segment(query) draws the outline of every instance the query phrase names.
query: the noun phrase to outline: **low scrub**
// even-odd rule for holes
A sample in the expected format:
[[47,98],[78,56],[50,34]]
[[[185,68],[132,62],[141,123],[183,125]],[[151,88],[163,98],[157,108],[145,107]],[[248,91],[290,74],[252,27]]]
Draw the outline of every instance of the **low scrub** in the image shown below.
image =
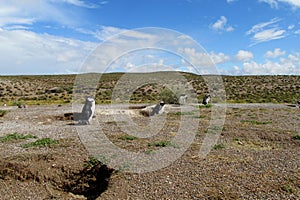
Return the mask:
[[192,111],[188,112],[177,112],[174,114],[180,116],[183,115],[194,115],[194,112],[190,112]]
[[208,108],[210,108],[214,105],[210,104],[205,104],[207,105],[199,105],[199,109]]
[[5,110],[1,110],[0,108],[0,117],[2,117],[8,112]]
[[296,135],[292,137],[294,138],[292,139],[296,140],[300,140],[300,135]]
[[136,140],[137,138],[137,137],[129,135],[124,135],[126,136],[122,136],[118,139],[127,140]]
[[2,137],[0,137],[0,141],[3,142],[7,142],[13,140],[24,140],[32,138],[36,138],[37,137],[30,134],[26,135],[25,135],[17,133],[13,133]]
[[53,140],[49,138],[42,138],[44,139],[39,139],[34,142],[29,143],[21,145],[23,148],[36,147],[47,147],[51,146],[55,144],[58,144],[58,141],[57,140]]
[[102,164],[97,158],[93,157],[89,157],[89,159],[85,161],[83,166],[88,168],[92,168],[100,164],[102,165]]
[[225,145],[221,144],[217,144],[213,146],[213,149],[221,149],[225,148]]
[[254,124],[257,125],[263,125],[270,124],[273,123],[269,121],[259,122],[261,121],[251,120],[242,120],[241,122]]
[[148,146],[163,147],[171,146],[175,146],[171,141],[163,140],[164,141],[152,142],[153,143],[148,143]]

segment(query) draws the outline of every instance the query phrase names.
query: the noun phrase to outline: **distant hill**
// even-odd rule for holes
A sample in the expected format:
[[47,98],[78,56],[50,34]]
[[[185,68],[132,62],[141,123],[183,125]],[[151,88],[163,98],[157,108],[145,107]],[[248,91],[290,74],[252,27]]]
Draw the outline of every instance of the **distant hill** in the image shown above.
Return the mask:
[[[57,75],[13,76],[0,76],[0,103],[5,103],[11,105],[17,102],[22,102],[30,104],[71,103],[74,90],[77,92],[81,91],[85,95],[89,94],[85,88],[80,88],[78,84],[78,77],[82,78],[82,82],[86,82],[90,81],[90,76],[100,77],[99,74],[88,74],[79,76],[73,75]],[[294,103],[300,99],[300,76],[222,76],[223,82],[226,92],[226,100],[229,102],[246,102],[265,103],[269,102],[278,103]],[[113,91],[120,78],[124,79],[124,73],[110,73],[106,74],[102,74],[96,90],[92,89],[96,94],[97,103],[109,103],[111,99]],[[153,84],[149,83],[140,87],[131,93],[130,99],[132,103],[141,102],[152,102],[157,101],[162,98],[162,94],[166,89],[162,84]],[[180,72],[191,86],[199,100],[210,90],[204,79],[210,76],[201,76],[189,73]],[[150,77],[154,79],[160,77],[164,77],[165,81],[170,81],[170,83],[176,85],[176,80],[173,80],[175,72],[157,72],[153,73],[133,73],[130,80],[128,80],[128,85],[136,79],[142,80],[146,77]],[[128,95],[127,90],[120,94]]]

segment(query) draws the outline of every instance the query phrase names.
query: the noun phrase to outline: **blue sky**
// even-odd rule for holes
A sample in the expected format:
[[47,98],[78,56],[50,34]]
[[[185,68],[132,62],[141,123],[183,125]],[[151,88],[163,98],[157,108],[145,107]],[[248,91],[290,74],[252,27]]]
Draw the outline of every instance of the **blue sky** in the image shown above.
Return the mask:
[[[203,47],[215,64],[221,74],[237,75],[268,74],[288,74],[300,75],[300,0],[148,0],[26,0],[22,1],[12,0],[0,0],[0,69],[2,75],[11,74],[59,74],[78,73],[88,57],[97,47],[114,36],[124,31],[138,29],[146,27],[154,27],[168,29],[189,36]],[[139,54],[133,53],[130,59],[122,58],[117,67],[112,67],[109,71],[140,71],[139,66],[131,60],[141,55],[150,57],[157,54],[151,61],[151,66],[155,65],[155,70],[179,70],[190,71],[188,67],[184,67],[185,63],[180,59],[174,59],[172,64],[168,61],[172,56],[151,51],[143,52]],[[146,63],[138,63],[144,67]],[[194,52],[194,56],[199,54]]]

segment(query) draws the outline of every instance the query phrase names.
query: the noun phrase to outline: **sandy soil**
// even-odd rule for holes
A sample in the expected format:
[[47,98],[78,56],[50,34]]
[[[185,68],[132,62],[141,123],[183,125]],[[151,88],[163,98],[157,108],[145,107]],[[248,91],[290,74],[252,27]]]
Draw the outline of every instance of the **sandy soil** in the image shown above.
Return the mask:
[[[6,115],[0,118],[0,138],[12,133],[31,134],[38,137],[24,140],[13,140],[6,142],[0,142],[0,199],[300,199],[300,141],[293,137],[300,134],[300,109],[286,104],[227,104],[225,125],[218,131],[219,127],[214,127],[209,131],[213,107],[199,108],[195,105],[189,106],[182,110],[177,106],[167,105],[165,114],[151,118],[139,115],[139,109],[129,109],[129,105],[97,106],[97,112],[90,125],[78,126],[63,114],[72,112],[72,105],[30,106],[24,109],[19,109],[15,107],[1,107],[0,109],[8,111]],[[128,152],[135,152],[144,163],[134,163],[134,159],[121,165],[115,165],[110,161],[114,159],[108,155],[97,155],[103,164],[93,163],[90,156],[95,156],[92,146],[101,147],[101,139],[94,135],[99,132],[99,126],[107,139],[118,148],[124,149]],[[204,157],[199,157],[199,152],[207,135],[220,133],[217,143],[212,145],[211,151]],[[44,138],[51,138],[59,143],[43,147],[22,148],[22,145]],[[140,173],[132,172],[132,168],[139,169],[143,166],[151,171]],[[186,129],[180,130],[182,120],[190,125]],[[171,153],[179,151],[184,150],[182,155],[177,158]],[[174,159],[169,165],[161,168],[166,160]],[[191,144],[185,146],[183,137],[188,142],[192,138]],[[181,134],[186,134],[180,139],[172,140]],[[86,144],[94,138],[95,143]],[[195,137],[189,136],[195,131]],[[169,143],[162,144],[167,141],[173,141]],[[154,157],[160,157],[157,161]],[[137,137],[128,137],[133,135]]]

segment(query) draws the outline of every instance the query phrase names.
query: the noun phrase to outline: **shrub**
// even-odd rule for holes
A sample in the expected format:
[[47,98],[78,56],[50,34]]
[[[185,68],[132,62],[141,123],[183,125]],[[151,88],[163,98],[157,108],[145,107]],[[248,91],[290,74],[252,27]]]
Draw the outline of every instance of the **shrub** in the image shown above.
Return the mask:
[[160,95],[162,100],[167,104],[179,104],[177,96],[170,90],[166,88],[164,89],[163,89]]
[[58,141],[57,140],[53,140],[49,138],[42,138],[44,139],[35,140],[37,141],[21,145],[24,148],[35,147],[40,146],[45,147],[50,146],[56,144],[58,144]]
[[213,149],[221,149],[225,148],[225,145],[221,144],[217,144],[213,146]]
[[293,136],[293,139],[298,140],[300,140],[300,135],[297,135]]
[[257,125],[264,125],[272,123],[272,122],[269,121],[261,122],[254,120],[242,120],[241,122],[249,123]]
[[100,164],[102,164],[97,158],[93,157],[88,157],[90,158],[86,161],[84,161],[84,165],[82,166],[89,168],[91,168]]
[[188,112],[177,112],[174,114],[180,116],[183,115],[194,115],[194,112],[190,111]]
[[0,137],[0,141],[3,142],[7,142],[11,140],[21,140],[33,138],[35,138],[37,137],[30,134],[26,135],[25,135],[17,133],[11,133],[13,134],[9,134],[3,137]]
[[206,108],[210,108],[214,105],[210,104],[205,104],[207,105],[199,105],[199,109]]
[[19,101],[13,101],[13,104],[11,105],[16,106],[20,106],[22,103]]
[[126,140],[133,140],[137,139],[137,137],[129,135],[127,135],[119,137],[119,139]]
[[0,117],[3,117],[6,113],[8,111],[4,110],[1,110],[0,108]]
[[177,146],[170,141],[166,141],[164,140],[162,141],[161,141],[149,143],[148,144],[149,148],[151,146],[160,147],[175,146]]

